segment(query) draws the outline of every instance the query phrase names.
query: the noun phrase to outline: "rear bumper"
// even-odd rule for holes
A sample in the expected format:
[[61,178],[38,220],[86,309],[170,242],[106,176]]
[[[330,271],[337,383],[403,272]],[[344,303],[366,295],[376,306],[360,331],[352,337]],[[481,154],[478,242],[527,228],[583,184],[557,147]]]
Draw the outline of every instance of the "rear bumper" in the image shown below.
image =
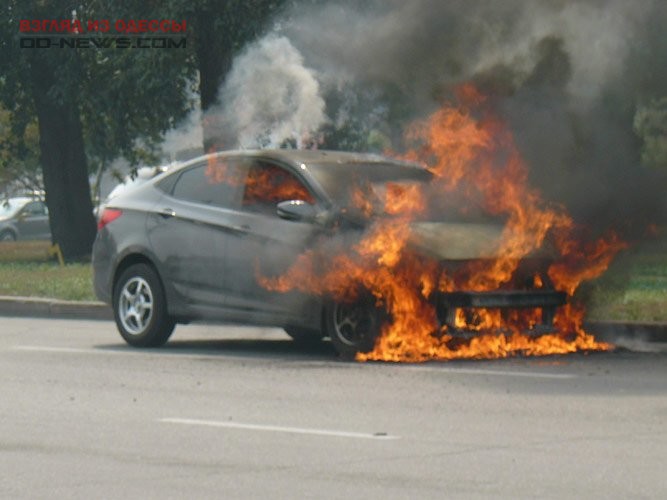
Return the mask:
[[99,233],[93,245],[92,261],[93,275],[93,285],[95,294],[100,301],[111,304],[112,296],[111,298],[112,288],[111,284],[112,268],[112,262],[108,244],[101,240]]

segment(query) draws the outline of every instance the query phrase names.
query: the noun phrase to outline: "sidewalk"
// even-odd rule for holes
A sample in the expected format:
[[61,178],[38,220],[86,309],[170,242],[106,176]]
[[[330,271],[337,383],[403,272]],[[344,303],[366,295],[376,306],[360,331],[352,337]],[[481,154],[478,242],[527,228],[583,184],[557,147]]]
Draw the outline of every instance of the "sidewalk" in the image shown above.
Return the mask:
[[[101,302],[87,301],[68,301],[53,299],[25,297],[0,296],[0,316],[76,319],[97,320],[113,320],[113,314],[110,306]],[[591,321],[584,324],[588,331],[595,333],[596,337],[600,340],[614,343],[620,337],[629,338],[649,342],[667,342],[667,323],[628,322],[608,321],[607,322]]]

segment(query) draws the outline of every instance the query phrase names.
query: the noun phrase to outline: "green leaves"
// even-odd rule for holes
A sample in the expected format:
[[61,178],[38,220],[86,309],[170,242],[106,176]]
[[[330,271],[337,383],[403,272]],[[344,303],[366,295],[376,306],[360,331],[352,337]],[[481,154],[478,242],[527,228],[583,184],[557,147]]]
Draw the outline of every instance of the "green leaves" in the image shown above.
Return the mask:
[[633,128],[635,132],[642,141],[641,157],[643,165],[651,167],[663,169],[667,170],[667,96],[662,98],[652,99],[648,103],[638,107],[633,120]]

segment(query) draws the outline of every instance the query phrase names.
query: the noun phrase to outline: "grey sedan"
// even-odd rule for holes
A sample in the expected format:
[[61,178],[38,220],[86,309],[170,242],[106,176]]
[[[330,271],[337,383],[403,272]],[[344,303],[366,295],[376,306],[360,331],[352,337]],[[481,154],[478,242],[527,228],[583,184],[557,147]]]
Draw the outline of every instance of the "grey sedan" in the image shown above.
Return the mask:
[[[372,185],[381,190],[389,183],[429,183],[433,174],[420,166],[373,155],[320,151],[267,150],[217,153],[192,160],[112,199],[101,214],[93,254],[94,282],[97,297],[112,305],[117,326],[126,343],[136,346],[157,346],[166,342],[177,324],[202,319],[250,325],[279,326],[296,340],[305,341],[329,337],[342,358],[371,350],[388,314],[378,308],[373,294],[360,293],[353,303],[338,302],[325,294],[276,291],[261,285],[257,276],[279,276],[292,266],[299,255],[312,248],[352,248],[370,221],[351,208],[354,186]],[[427,253],[441,260],[481,258],[483,244],[499,235],[503,228],[492,224],[428,223],[422,224],[421,246],[431,246]],[[447,323],[456,307],[543,307],[548,321],[554,308],[563,303],[564,295],[545,289],[472,294],[463,292],[441,296],[434,294],[440,320]],[[324,252],[315,265],[325,268],[331,265]],[[459,243],[443,245],[441,235],[448,234]]]

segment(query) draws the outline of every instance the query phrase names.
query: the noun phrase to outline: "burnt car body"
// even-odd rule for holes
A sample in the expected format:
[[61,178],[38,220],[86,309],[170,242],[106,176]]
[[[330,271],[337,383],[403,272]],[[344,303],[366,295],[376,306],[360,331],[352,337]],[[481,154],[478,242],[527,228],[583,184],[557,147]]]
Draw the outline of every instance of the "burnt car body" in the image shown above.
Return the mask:
[[[93,253],[94,284],[97,297],[112,305],[119,332],[131,346],[157,346],[167,341],[176,323],[202,319],[241,324],[283,327],[296,341],[329,337],[340,354],[346,357],[372,349],[382,321],[373,300],[361,299],[352,304],[339,303],[320,294],[271,291],[258,283],[257,275],[279,275],[291,267],[299,255],[319,241],[341,239],[341,233],[354,237],[363,231],[364,221],[349,211],[346,199],[354,179],[360,176],[373,182],[400,181],[428,183],[432,174],[420,166],[373,155],[323,151],[267,150],[217,153],[192,160],[112,199],[102,213]],[[445,294],[436,297],[440,318],[445,323],[457,307],[543,307],[545,322],[550,322],[553,310],[565,300],[561,293],[545,290]],[[493,240],[500,230],[493,225],[449,223],[446,232],[458,240],[466,233],[471,245],[448,245],[450,254],[440,252],[439,259],[483,258],[486,239]],[[418,230],[417,246],[433,247],[441,244],[439,230],[425,222]],[[257,179],[268,173],[283,187],[280,195],[268,195]],[[222,165],[224,173],[214,167]]]
[[50,239],[51,235],[48,211],[45,202],[40,199],[29,197],[15,197],[2,200],[0,200],[0,241],[8,241],[38,239]]

